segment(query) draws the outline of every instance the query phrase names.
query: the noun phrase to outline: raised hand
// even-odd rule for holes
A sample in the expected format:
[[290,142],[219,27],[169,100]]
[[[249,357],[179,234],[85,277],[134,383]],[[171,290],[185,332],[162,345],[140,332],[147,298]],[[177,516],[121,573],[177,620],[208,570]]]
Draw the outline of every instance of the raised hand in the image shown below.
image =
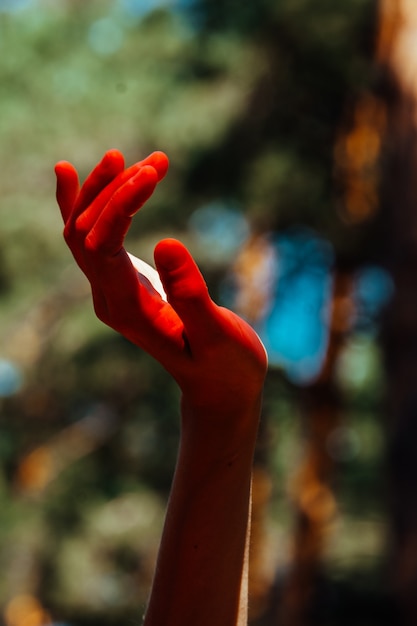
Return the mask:
[[160,151],[125,170],[123,156],[116,150],[108,152],[87,178],[80,190],[76,169],[66,161],[56,164],[57,198],[65,224],[64,237],[78,264],[90,281],[96,313],[100,319],[156,358],[176,379],[183,392],[181,441],[158,559],[144,626],[245,626],[247,619],[247,581],[251,472],[267,360],[264,348],[252,328],[232,312],[215,304],[210,297],[204,279],[187,249],[176,239],[164,239],[158,243],[154,252],[156,270],[127,252],[122,245],[133,216],[151,195],[169,167],[167,157]]
[[96,314],[100,319],[157,359],[175,378],[191,404],[209,406],[219,402],[219,394],[225,402],[233,404],[258,395],[263,383],[266,365],[265,351],[256,334],[244,321],[230,311],[216,305],[210,298],[203,278],[190,254],[180,242],[172,239],[161,240],[155,248],[155,261],[158,274],[144,262],[128,254],[122,245],[134,215],[152,194],[157,184],[165,175],[168,167],[168,158],[161,152],[155,152],[142,161],[126,169],[120,152],[113,150],[108,152],[87,178],[80,191],[77,172],[69,162],[59,162],[55,169],[57,177],[57,198],[65,224],[64,237],[77,262],[90,281]]

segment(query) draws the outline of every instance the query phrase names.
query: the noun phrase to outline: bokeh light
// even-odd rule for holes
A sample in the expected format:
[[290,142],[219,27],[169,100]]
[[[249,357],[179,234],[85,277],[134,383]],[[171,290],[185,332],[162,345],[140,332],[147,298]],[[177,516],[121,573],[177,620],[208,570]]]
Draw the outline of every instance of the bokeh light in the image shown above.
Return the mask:
[[124,32],[122,26],[110,17],[104,17],[92,23],[89,30],[88,37],[88,41],[90,46],[93,51],[100,55],[106,56],[115,53],[120,49],[124,41]]
[[213,261],[221,264],[231,260],[248,236],[249,232],[249,226],[242,212],[224,202],[218,201],[203,206],[194,211],[189,220],[189,225],[191,232],[195,234],[206,255]]
[[0,12],[9,13],[13,13],[18,12],[30,6],[35,4],[37,0],[0,0]]
[[18,392],[23,383],[23,376],[17,365],[10,361],[5,359],[0,359],[0,397],[6,397],[11,396]]
[[306,384],[312,381],[320,372],[326,352],[328,340],[331,302],[333,252],[329,243],[321,239],[314,233],[304,229],[295,229],[293,231],[278,237],[276,241],[277,253],[277,263],[276,282],[270,309],[262,320],[256,326],[267,350],[271,365],[283,367],[290,379],[300,384]]

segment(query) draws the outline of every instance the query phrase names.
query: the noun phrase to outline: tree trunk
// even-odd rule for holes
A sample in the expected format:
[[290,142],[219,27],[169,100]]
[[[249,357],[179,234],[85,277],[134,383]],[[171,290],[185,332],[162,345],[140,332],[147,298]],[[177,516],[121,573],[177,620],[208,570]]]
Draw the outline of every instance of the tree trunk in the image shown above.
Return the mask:
[[387,104],[388,121],[386,141],[386,159],[381,200],[382,247],[384,259],[395,280],[395,293],[385,319],[382,336],[388,383],[388,396],[387,461],[391,536],[389,560],[390,583],[399,611],[397,624],[413,626],[417,623],[417,366],[417,80],[417,3],[407,0],[380,1],[380,24],[376,58],[382,70],[383,91]]

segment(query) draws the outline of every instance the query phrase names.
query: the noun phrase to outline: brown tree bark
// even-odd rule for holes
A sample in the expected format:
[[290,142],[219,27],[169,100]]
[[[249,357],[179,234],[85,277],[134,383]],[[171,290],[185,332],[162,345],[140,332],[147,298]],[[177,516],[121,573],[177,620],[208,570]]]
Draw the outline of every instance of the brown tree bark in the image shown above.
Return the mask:
[[383,257],[394,278],[395,293],[385,319],[383,337],[388,386],[387,460],[391,538],[389,550],[389,571],[390,585],[398,607],[398,625],[414,626],[417,622],[417,364],[417,43],[417,4],[411,0],[380,0],[380,20],[377,47],[377,58],[382,78],[382,92],[387,104],[386,158],[382,188],[380,224],[382,229]]

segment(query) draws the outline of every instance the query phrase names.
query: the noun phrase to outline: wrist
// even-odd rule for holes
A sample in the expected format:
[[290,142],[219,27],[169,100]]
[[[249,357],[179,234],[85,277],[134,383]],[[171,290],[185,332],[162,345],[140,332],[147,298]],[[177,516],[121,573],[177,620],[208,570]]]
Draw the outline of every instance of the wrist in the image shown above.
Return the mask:
[[231,395],[224,394],[202,400],[200,396],[194,394],[183,394],[181,401],[181,434],[182,446],[189,446],[197,449],[202,447],[208,450],[212,454],[244,450],[252,454],[257,435],[262,405],[262,388],[258,393],[243,397],[235,394]]

